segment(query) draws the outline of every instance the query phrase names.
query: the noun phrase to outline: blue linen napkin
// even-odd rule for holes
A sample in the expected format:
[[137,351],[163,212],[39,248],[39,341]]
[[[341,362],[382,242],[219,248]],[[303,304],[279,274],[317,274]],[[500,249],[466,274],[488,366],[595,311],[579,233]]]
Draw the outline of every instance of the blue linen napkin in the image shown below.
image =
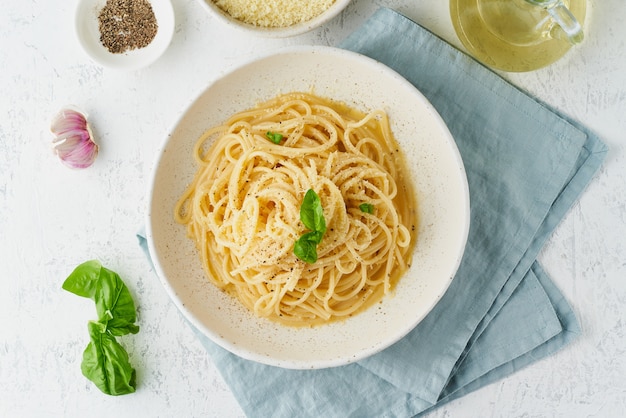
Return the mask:
[[[603,161],[607,149],[597,136],[530,97],[469,57],[409,19],[389,9],[380,8],[364,25],[345,40],[340,46],[374,58],[399,72],[426,96],[445,120],[458,145],[467,171],[472,205],[470,232],[465,254],[455,278],[439,304],[408,336],[382,352],[352,365],[320,370],[287,370],[245,360],[223,349],[196,331],[198,337],[209,353],[246,414],[251,417],[356,417],[375,416],[406,417],[415,416],[503,377],[558,350],[581,332],[571,308],[535,259],[549,235],[581,193]],[[140,243],[146,249],[145,241],[140,234]]]

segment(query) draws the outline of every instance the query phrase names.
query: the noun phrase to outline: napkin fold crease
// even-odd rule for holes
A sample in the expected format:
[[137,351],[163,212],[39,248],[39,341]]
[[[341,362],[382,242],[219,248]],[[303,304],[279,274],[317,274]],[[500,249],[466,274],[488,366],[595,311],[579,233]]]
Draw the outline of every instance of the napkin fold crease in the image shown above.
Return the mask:
[[[458,146],[467,172],[471,205],[471,226],[465,253],[457,274],[443,298],[420,324],[402,340],[380,353],[351,365],[319,370],[286,370],[242,359],[221,348],[195,330],[246,414],[251,417],[363,417],[367,416],[406,417],[415,416],[495,381],[557,351],[581,333],[573,310],[535,259],[554,229],[576,201],[603,161],[608,149],[594,133],[537,101],[416,23],[393,10],[381,8],[339,46],[363,54],[390,66],[419,89],[444,119]],[[139,242],[146,248],[142,235]]]

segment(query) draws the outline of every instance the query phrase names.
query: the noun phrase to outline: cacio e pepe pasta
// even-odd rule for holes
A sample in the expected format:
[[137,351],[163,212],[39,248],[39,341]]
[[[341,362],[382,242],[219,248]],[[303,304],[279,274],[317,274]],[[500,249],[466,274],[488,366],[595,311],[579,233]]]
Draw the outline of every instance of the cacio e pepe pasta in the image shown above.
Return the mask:
[[[387,115],[383,110],[376,110],[366,114],[343,104],[306,93],[291,93],[282,95],[233,116],[222,125],[210,128],[195,142],[194,155],[199,167],[194,179],[173,209],[176,221],[186,226],[188,235],[196,243],[205,272],[212,283],[234,295],[257,316],[295,326],[314,326],[352,315],[370,306],[391,290],[408,267],[415,239],[417,207],[402,153],[391,132]],[[298,256],[294,250],[303,239],[314,246],[315,258]]]

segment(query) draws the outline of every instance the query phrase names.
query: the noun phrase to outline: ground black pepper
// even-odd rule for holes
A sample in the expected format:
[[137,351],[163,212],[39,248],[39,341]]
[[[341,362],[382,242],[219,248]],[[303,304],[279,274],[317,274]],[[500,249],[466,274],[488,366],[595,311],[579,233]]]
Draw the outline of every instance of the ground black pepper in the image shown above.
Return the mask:
[[148,0],[108,0],[98,15],[100,36],[101,43],[112,53],[121,53],[131,50],[145,47],[150,44],[156,35],[158,27],[156,19],[151,5]]

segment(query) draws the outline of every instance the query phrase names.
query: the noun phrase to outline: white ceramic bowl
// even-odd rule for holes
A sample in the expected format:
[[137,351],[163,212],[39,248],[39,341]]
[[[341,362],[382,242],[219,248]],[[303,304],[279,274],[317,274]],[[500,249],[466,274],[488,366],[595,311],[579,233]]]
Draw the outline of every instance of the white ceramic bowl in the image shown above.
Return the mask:
[[106,5],[106,0],[80,0],[77,7],[75,17],[75,31],[80,44],[89,57],[97,63],[105,67],[122,70],[135,70],[148,66],[157,60],[167,49],[173,36],[175,25],[175,17],[173,8],[170,0],[149,0],[156,18],[158,27],[156,35],[150,44],[143,48],[132,50],[122,53],[111,53],[100,41],[100,33],[98,25],[98,16],[101,9]]
[[[404,79],[384,65],[358,54],[336,48],[311,46],[290,48],[253,61],[232,71],[206,88],[183,114],[166,139],[157,159],[150,188],[146,232],[151,256],[162,283],[174,302],[191,323],[217,344],[244,358],[280,367],[302,369],[338,366],[359,360],[378,352],[402,338],[423,319],[444,294],[455,274],[463,254],[469,227],[469,192],[463,164],[455,143],[442,119],[423,95]],[[381,303],[349,319],[314,328],[292,328],[257,318],[238,301],[213,286],[204,275],[194,243],[186,236],[186,229],[173,220],[174,205],[194,176],[196,166],[192,159],[192,147],[204,130],[223,121],[233,114],[282,93],[312,90],[318,95],[339,100],[365,111],[381,108],[388,112],[394,134],[405,153],[416,190],[419,224],[412,266],[399,282],[393,295],[385,296]],[[274,62],[281,62],[281,71],[276,72]]]
[[336,0],[329,8],[319,15],[307,21],[292,25],[293,26],[271,28],[252,25],[236,19],[220,8],[211,0],[199,0],[203,7],[219,20],[229,26],[234,27],[249,34],[258,36],[276,38],[284,38],[302,34],[312,30],[325,24],[341,13],[341,11],[347,7],[351,0]]

